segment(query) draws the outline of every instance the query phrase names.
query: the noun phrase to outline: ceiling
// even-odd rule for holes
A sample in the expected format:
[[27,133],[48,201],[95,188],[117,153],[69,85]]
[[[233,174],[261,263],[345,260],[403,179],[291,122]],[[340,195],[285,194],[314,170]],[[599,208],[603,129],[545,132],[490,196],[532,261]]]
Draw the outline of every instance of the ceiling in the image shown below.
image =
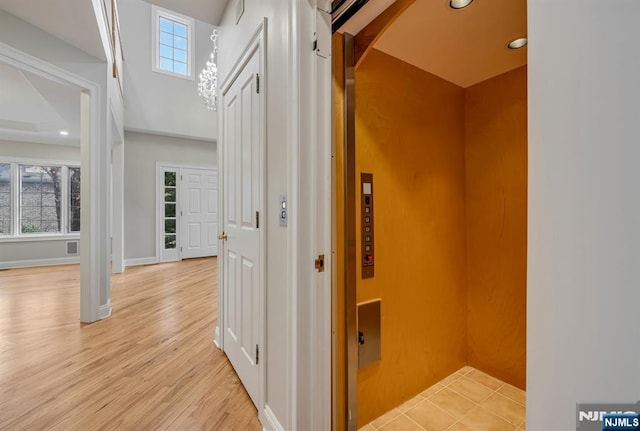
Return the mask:
[[[58,83],[26,71],[21,70],[0,62],[0,140],[20,142],[28,142],[74,146],[80,146],[80,89]],[[62,129],[70,134],[64,137],[59,134]]]
[[99,59],[106,60],[105,53],[96,23],[96,17],[91,0],[0,0],[0,9],[12,14],[73,46]]
[[526,0],[476,0],[464,9],[455,10],[449,7],[449,0],[417,0],[402,15],[395,20],[374,46],[377,49],[424,70],[465,88],[523,65],[527,64],[527,47],[517,50],[510,50],[506,46],[509,41],[527,35],[527,24],[526,20],[527,6]]
[[226,5],[231,0],[147,0],[148,2],[156,5],[162,7],[216,26],[220,24]]

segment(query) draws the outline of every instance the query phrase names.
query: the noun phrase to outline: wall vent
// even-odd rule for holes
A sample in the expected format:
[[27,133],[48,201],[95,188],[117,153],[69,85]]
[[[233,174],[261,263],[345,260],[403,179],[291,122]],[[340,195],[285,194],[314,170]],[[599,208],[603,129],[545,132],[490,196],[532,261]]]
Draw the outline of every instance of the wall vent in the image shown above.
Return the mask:
[[67,255],[77,255],[79,251],[79,242],[77,241],[70,241],[66,242],[66,249]]

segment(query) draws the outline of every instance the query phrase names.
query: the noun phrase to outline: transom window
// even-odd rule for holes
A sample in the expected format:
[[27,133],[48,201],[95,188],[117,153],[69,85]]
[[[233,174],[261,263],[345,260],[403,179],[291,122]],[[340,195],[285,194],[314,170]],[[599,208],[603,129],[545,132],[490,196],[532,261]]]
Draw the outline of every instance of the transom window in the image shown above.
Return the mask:
[[154,20],[153,39],[154,59],[153,70],[158,72],[165,73],[186,78],[192,78],[192,65],[193,43],[192,34],[194,21],[190,18],[153,6],[153,13]]

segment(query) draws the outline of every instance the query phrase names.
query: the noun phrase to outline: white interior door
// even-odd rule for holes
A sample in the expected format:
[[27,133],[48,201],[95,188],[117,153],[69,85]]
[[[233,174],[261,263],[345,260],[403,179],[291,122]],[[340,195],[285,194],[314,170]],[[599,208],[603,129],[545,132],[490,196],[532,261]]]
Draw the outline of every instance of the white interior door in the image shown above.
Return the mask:
[[227,237],[223,249],[224,321],[223,348],[254,403],[257,407],[259,382],[258,365],[260,302],[260,256],[259,213],[262,200],[261,191],[261,106],[257,84],[260,54],[257,48],[223,98],[223,116],[224,144],[223,159],[225,174],[223,189],[223,231]]
[[197,169],[190,169],[182,168],[181,173],[181,228],[180,233],[182,250],[181,255],[182,259],[212,256],[217,256],[217,174],[215,170]]

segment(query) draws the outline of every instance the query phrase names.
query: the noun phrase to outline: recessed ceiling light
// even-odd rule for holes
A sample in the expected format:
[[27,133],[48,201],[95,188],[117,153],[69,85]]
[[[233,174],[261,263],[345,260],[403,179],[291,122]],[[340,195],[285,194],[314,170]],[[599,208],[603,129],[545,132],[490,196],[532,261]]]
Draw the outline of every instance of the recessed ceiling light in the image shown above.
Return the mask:
[[523,47],[527,45],[529,40],[525,37],[521,37],[523,38],[518,38],[511,41],[507,45],[509,49],[518,49]]
[[474,0],[450,0],[450,7],[454,9],[461,9],[466,7],[470,5],[473,1]]
[[69,134],[69,132],[65,130],[62,130],[58,133],[62,136],[68,136]]

